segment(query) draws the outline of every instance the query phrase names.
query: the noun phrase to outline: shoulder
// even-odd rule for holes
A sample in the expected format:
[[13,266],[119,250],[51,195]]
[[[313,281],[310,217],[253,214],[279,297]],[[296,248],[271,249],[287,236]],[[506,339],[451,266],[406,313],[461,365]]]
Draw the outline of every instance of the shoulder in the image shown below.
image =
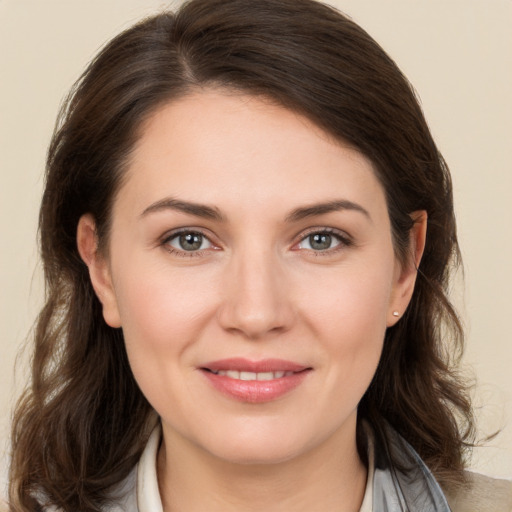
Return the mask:
[[444,489],[446,497],[453,512],[512,512],[512,481],[492,478],[487,476],[471,472],[466,472],[466,484],[453,489]]

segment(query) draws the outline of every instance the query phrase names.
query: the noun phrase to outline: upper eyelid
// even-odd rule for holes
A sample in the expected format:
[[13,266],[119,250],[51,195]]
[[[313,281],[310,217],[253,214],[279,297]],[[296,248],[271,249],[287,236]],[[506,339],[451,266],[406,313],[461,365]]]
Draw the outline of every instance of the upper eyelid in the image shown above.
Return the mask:
[[184,233],[196,233],[201,235],[208,239],[212,243],[214,243],[212,239],[213,237],[210,233],[202,228],[188,227],[184,227],[182,228],[178,228],[170,230],[164,233],[160,238],[162,243],[166,242]]
[[350,234],[343,230],[335,228],[329,227],[325,227],[317,226],[315,227],[308,228],[305,230],[301,231],[301,233],[295,237],[296,243],[304,239],[313,234],[320,233],[327,233],[348,241],[353,242],[353,238]]

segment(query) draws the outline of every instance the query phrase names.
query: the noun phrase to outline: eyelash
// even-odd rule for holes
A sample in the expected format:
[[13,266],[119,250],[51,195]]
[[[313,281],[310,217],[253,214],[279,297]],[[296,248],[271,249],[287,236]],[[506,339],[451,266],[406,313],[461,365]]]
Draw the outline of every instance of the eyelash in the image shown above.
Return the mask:
[[[316,228],[311,228],[304,233],[301,233],[300,238],[292,245],[295,247],[310,237],[317,234],[333,236],[339,243],[334,247],[323,250],[303,249],[316,257],[322,257],[329,256],[354,245],[352,238],[345,233],[332,228],[318,227]],[[207,249],[191,251],[182,251],[170,245],[171,241],[184,234],[188,234],[199,235],[208,241],[214,248],[218,248],[211,240],[209,236],[199,229],[187,228],[183,228],[165,235],[160,244],[168,252],[179,257],[194,257],[205,256],[207,253]]]

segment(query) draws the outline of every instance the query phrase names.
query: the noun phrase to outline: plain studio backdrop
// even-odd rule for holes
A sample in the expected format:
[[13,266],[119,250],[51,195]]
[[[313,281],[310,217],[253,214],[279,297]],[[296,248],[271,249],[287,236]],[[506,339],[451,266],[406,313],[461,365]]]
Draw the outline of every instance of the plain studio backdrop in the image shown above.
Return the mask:
[[[475,373],[478,383],[474,392],[481,435],[487,435],[501,428],[502,433],[486,446],[475,451],[471,467],[489,475],[512,478],[512,338],[510,327],[512,315],[512,104],[512,0],[333,0],[329,2],[349,15],[372,35],[392,57],[414,85],[437,143],[452,171],[460,240],[465,266],[465,285],[458,279],[451,294],[460,311],[467,330],[467,348],[464,360],[465,370]],[[27,355],[21,355],[14,372],[16,358],[32,326],[42,301],[42,276],[37,254],[37,222],[45,155],[61,100],[89,61],[106,41],[144,16],[181,3],[141,0],[0,0],[0,327],[1,331],[0,382],[0,457],[5,465],[11,410],[17,394],[27,378]]]

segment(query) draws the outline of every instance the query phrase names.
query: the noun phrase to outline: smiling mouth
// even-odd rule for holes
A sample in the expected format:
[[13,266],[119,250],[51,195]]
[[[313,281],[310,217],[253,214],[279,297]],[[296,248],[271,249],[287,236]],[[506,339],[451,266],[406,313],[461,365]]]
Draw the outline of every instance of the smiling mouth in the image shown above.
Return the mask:
[[288,361],[272,359],[253,361],[241,358],[233,358],[213,362],[199,368],[211,386],[226,397],[241,402],[256,404],[273,401],[288,394],[301,385],[304,380],[312,373],[313,368]]

